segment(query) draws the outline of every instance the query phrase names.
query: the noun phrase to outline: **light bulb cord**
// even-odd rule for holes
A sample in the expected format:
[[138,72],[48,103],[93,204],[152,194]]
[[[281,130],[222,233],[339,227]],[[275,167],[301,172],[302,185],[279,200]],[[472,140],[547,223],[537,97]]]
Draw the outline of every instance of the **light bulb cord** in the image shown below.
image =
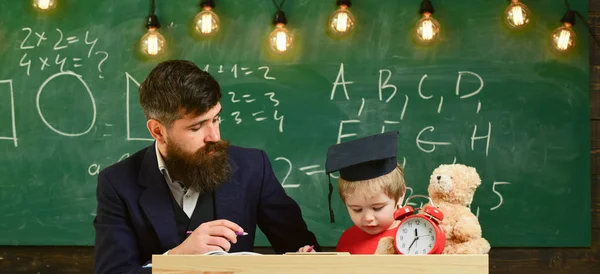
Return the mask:
[[214,0],[201,0],[200,5],[202,8],[207,7],[214,8],[215,6]]
[[592,30],[587,21],[578,11],[574,11],[579,18],[583,21],[591,36],[594,40],[597,45],[600,46],[600,42],[596,35],[595,34]]
[[281,11],[282,7],[285,2],[285,0],[283,0],[279,3],[278,4],[276,0],[273,0],[273,3],[277,9],[277,11]]
[[[568,0],[565,0],[565,4],[567,9],[567,11],[565,15],[561,21],[563,23],[567,22],[574,26],[575,24],[575,19],[572,13],[576,14],[581,20],[585,25],[587,29],[591,36],[594,40],[597,45],[600,46],[600,42],[599,40],[588,23],[588,22],[583,16],[581,13],[575,10],[571,10],[571,6]],[[565,17],[566,19],[568,17],[572,20],[568,21],[570,20],[565,21]]]
[[336,3],[337,6],[341,6],[344,5],[349,8],[352,4],[351,0],[337,0]]
[[419,11],[420,14],[428,13],[433,14],[435,10],[430,0],[422,0]]
[[273,0],[273,3],[277,9],[277,10],[274,16],[273,23],[274,25],[283,24],[287,24],[287,19],[284,12],[282,11],[282,7],[285,2],[285,0],[283,0],[278,4],[276,0]]
[[148,29],[152,28],[156,29],[160,28],[160,24],[158,18],[155,14],[155,0],[151,0],[150,14],[149,15],[147,18],[145,26]]

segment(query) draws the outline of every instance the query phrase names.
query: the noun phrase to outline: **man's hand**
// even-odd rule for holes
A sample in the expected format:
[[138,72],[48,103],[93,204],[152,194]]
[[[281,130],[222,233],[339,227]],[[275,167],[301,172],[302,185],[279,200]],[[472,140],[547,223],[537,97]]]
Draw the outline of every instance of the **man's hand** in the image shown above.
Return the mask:
[[243,229],[239,225],[227,220],[216,220],[210,222],[204,223],[197,228],[188,236],[186,240],[178,246],[170,250],[168,254],[171,255],[194,254],[201,254],[212,251],[221,250],[228,251],[231,247],[231,243],[237,243],[237,236],[234,232],[243,232]]

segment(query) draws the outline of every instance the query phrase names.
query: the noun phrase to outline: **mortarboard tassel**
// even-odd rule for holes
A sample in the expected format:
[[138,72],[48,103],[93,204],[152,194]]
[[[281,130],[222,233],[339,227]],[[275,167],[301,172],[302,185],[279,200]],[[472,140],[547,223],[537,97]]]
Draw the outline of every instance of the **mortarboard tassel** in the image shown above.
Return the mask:
[[329,187],[328,202],[330,218],[330,222],[333,223],[335,222],[334,214],[331,203],[333,188],[331,181],[331,176],[330,178],[329,174],[327,175],[329,182]]

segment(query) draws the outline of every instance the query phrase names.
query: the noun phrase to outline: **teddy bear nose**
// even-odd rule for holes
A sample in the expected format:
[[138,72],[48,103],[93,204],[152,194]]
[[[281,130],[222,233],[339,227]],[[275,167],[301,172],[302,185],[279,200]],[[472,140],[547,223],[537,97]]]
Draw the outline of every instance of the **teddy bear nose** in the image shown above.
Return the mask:
[[440,180],[441,178],[441,176],[437,176],[437,180]]

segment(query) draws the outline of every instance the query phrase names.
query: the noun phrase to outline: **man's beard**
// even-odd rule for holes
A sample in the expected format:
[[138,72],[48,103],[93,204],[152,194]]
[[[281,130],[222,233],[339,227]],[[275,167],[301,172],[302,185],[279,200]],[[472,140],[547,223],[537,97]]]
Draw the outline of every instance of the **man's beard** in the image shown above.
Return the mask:
[[192,154],[187,153],[173,142],[167,142],[167,155],[165,162],[170,175],[176,180],[180,180],[187,187],[195,190],[200,193],[211,192],[215,190],[229,179],[231,175],[231,167],[228,161],[228,153],[229,141],[223,140],[216,142],[206,143],[204,147]]

